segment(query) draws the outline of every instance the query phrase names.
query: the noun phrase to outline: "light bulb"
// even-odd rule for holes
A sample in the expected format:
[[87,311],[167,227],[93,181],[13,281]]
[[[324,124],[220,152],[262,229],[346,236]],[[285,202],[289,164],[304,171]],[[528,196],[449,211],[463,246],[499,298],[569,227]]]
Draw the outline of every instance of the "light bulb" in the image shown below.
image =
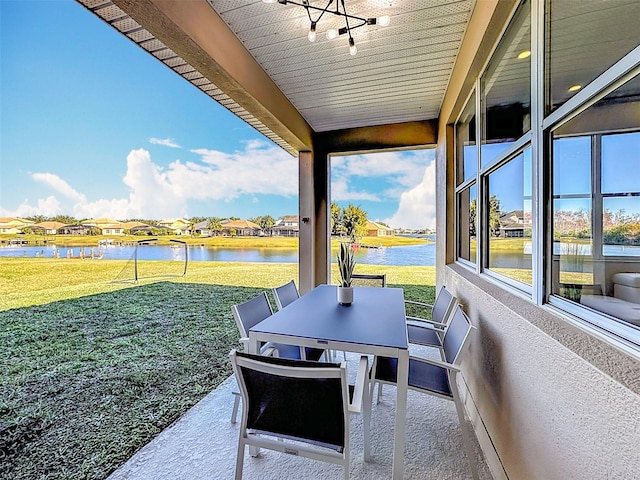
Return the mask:
[[350,44],[349,51],[351,56],[355,56],[357,53],[357,48],[353,39],[354,38],[350,38],[349,41],[349,46]]
[[388,26],[390,23],[390,17],[385,15],[378,18],[376,23],[381,26]]
[[314,42],[316,39],[316,22],[311,22],[311,24],[310,29],[308,34],[308,38],[310,42]]
[[331,40],[332,39],[336,38],[338,35],[338,30],[336,29],[331,29],[326,32],[326,37]]

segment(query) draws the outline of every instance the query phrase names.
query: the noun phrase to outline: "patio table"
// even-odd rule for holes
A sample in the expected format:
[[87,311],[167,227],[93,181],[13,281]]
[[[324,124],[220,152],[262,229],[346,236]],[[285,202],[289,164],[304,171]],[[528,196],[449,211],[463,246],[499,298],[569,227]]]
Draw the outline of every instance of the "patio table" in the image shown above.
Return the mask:
[[[354,287],[354,301],[349,307],[337,303],[336,286],[320,285],[249,330],[250,353],[257,353],[262,341],[353,352],[370,355],[380,355],[398,359],[398,372],[393,463],[393,479],[401,479],[403,475],[403,465],[409,355],[403,290],[396,288]],[[368,459],[368,438],[365,438],[364,460]],[[365,414],[365,435],[368,435],[368,418]]]

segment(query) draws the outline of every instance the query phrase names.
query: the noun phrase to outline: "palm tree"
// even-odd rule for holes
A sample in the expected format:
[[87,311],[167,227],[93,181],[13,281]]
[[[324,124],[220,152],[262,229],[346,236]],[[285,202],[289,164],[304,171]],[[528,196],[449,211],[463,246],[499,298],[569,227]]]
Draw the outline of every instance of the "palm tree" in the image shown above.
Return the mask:
[[210,217],[208,220],[207,227],[210,232],[214,232],[215,236],[217,236],[222,230],[222,226],[221,219],[217,217]]

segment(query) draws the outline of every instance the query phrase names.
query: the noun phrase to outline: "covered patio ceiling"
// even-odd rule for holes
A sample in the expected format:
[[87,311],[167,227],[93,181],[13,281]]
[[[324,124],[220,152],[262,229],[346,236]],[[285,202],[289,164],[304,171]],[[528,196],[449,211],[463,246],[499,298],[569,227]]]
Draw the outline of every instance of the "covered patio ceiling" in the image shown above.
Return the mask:
[[[77,0],[81,4],[215,100],[292,154],[309,149],[316,133],[405,122],[437,119],[460,45],[476,0],[344,0],[348,14],[369,18],[387,15],[391,18],[390,26],[368,25],[353,30],[353,37],[358,49],[357,55],[351,57],[346,34],[330,41],[325,35],[327,29],[344,27],[344,19],[328,13],[318,22],[316,42],[312,43],[307,39],[310,23],[305,9],[291,4],[265,3],[260,0],[197,0],[178,2],[170,0]],[[324,7],[329,0],[312,0],[311,4]]]

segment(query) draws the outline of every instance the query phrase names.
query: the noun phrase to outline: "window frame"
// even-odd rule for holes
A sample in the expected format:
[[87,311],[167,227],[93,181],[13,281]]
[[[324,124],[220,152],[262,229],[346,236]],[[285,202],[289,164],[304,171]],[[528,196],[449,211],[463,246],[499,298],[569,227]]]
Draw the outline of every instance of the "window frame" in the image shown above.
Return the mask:
[[[547,75],[549,48],[547,34],[549,26],[545,16],[551,0],[529,0],[531,19],[531,129],[513,143],[489,164],[482,166],[481,156],[484,122],[482,100],[482,79],[500,43],[503,39],[519,8],[524,4],[523,0],[516,3],[497,40],[475,80],[454,124],[454,206],[455,218],[454,241],[454,262],[514,293],[527,296],[536,305],[550,310],[595,335],[638,357],[640,350],[640,328],[572,302],[552,293],[553,231],[553,183],[552,132],[590,107],[619,87],[640,74],[640,44],[612,65],[555,110],[546,112],[551,81]],[[488,266],[488,254],[489,242],[483,238],[487,235],[488,175],[530,146],[531,149],[532,283],[530,287],[491,270]],[[457,185],[458,171],[457,132],[455,127],[474,93],[476,97],[476,145],[477,169],[476,176]],[[460,192],[475,184],[477,195],[476,263],[472,263],[459,256],[459,197]],[[593,253],[600,257],[613,260],[621,257],[603,255],[603,230],[596,231],[595,220],[602,226],[603,196],[599,185],[597,200],[592,189],[592,237]],[[597,163],[601,165],[602,132],[597,137],[599,159]]]

